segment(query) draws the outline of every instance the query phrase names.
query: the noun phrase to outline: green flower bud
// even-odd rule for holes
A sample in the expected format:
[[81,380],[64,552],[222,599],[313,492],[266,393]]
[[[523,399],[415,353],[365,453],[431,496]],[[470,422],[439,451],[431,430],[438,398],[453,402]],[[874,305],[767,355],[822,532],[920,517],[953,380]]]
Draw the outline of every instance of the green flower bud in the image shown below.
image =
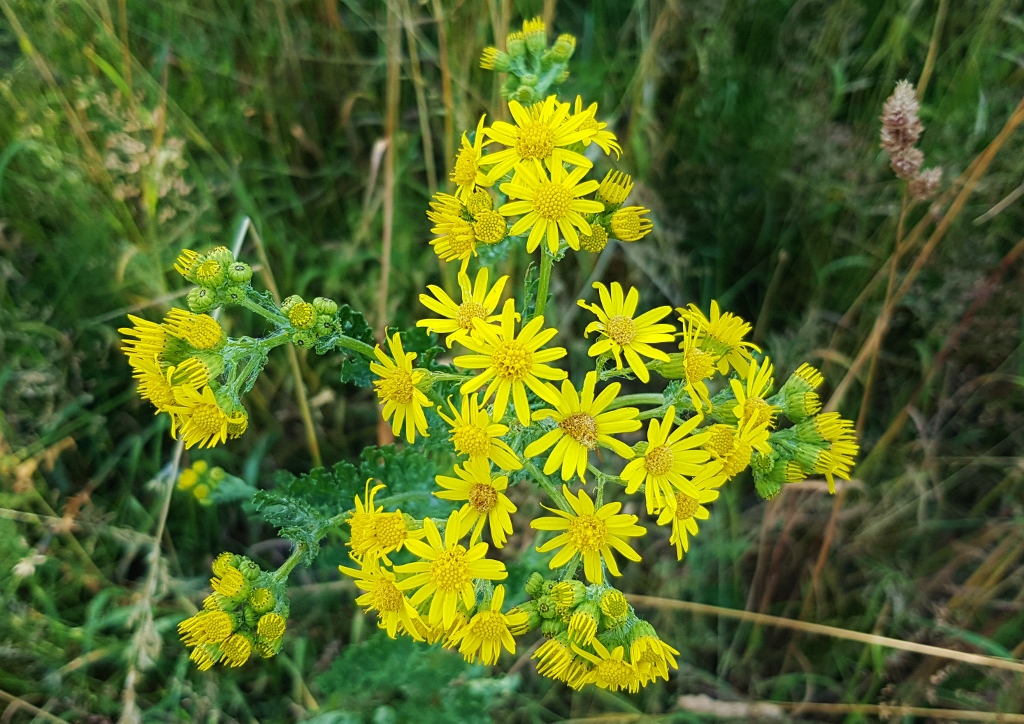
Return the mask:
[[541,588],[545,580],[541,574],[537,572],[532,572],[529,577],[525,585],[525,592],[532,597],[536,598],[541,595]]
[[492,70],[500,72],[507,72],[510,68],[512,60],[510,55],[494,47],[490,46],[483,49],[480,61],[480,68],[487,70]]
[[539,81],[539,77],[534,74],[530,73],[525,73],[520,76],[520,83],[525,86],[530,86],[528,87],[534,88]]
[[228,303],[239,305],[246,297],[246,289],[244,286],[237,284],[230,284],[222,290],[222,298]]
[[537,95],[532,87],[524,85],[520,85],[514,95],[514,99],[524,104],[530,104],[535,102],[538,100]]
[[277,602],[276,598],[269,588],[265,587],[256,587],[251,593],[249,599],[249,604],[257,613],[261,615],[272,610],[276,606]]
[[288,314],[294,305],[303,301],[299,295],[292,295],[284,299],[284,300],[280,306],[281,311],[286,315]]
[[787,417],[794,422],[801,422],[817,414],[822,408],[820,399],[817,393],[812,391],[803,392],[791,391],[787,394],[776,396],[781,398],[779,405]]
[[224,480],[226,476],[226,472],[220,467],[214,467],[210,469],[208,476],[210,480],[215,483],[218,483]]
[[567,626],[561,619],[550,619],[542,621],[540,626],[542,634],[547,638],[553,638],[567,630]]
[[331,314],[321,314],[317,316],[312,331],[317,338],[327,337],[339,330],[339,326],[336,315]]
[[217,306],[216,296],[211,290],[201,286],[197,286],[190,291],[187,297],[187,302],[191,311],[197,314],[205,313]]
[[292,336],[292,343],[299,348],[307,349],[313,347],[316,340],[315,335],[309,330],[301,330],[296,332]]
[[568,69],[564,69],[558,73],[553,80],[553,84],[559,85],[567,81],[570,76],[570,73]]
[[208,251],[205,256],[205,259],[213,260],[217,262],[226,270],[229,266],[233,264],[235,260],[233,255],[227,247],[219,246]]
[[261,615],[260,613],[256,611],[252,605],[246,603],[242,610],[243,618],[247,626],[251,627],[255,627]]
[[513,32],[506,37],[506,53],[512,58],[520,58],[524,56],[526,51],[526,40],[522,33],[518,32]]
[[249,282],[252,276],[252,269],[246,262],[235,261],[229,265],[227,273],[230,280],[236,283],[241,284]]
[[258,565],[251,560],[243,556],[236,566],[236,567],[246,580],[250,581],[254,581],[259,577],[261,570]]
[[568,61],[573,55],[576,45],[576,37],[570,34],[559,35],[549,52],[553,60],[557,62],[564,63]]
[[217,288],[226,281],[226,274],[225,267],[217,260],[204,257],[200,262],[196,268],[195,273],[196,282],[202,286],[212,289]]
[[263,658],[271,658],[279,652],[282,646],[284,638],[283,637],[270,642],[258,640],[254,643],[253,649],[257,654]]
[[314,310],[321,315],[333,315],[337,313],[338,309],[338,304],[329,298],[321,297],[316,297],[312,303]]
[[550,595],[543,595],[536,599],[537,612],[542,619],[552,619],[557,617],[557,605]]

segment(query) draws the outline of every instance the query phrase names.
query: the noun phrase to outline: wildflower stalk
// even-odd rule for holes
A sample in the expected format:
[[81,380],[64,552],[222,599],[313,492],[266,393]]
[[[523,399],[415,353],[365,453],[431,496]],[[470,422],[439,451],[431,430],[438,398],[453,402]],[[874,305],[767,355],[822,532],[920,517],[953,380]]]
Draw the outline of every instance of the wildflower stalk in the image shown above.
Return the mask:
[[277,570],[273,575],[276,580],[280,582],[286,581],[291,572],[306,555],[306,545],[303,543],[298,543],[289,557]]
[[540,272],[537,289],[537,295],[535,307],[534,316],[540,316],[544,314],[546,306],[550,281],[554,260],[553,256],[545,244],[542,248]]

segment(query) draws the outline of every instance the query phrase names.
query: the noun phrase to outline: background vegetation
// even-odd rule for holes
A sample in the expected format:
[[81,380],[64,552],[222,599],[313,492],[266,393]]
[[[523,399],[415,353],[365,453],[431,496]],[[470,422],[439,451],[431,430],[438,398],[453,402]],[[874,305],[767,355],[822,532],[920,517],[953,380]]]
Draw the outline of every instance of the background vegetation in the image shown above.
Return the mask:
[[[554,320],[563,329],[583,329],[574,304],[591,277],[628,281],[648,290],[647,303],[719,302],[750,320],[784,377],[804,358],[822,367],[840,410],[860,423],[865,452],[855,480],[830,499],[822,482],[791,486],[772,502],[760,501],[748,480],[729,485],[692,552],[678,565],[664,536],[646,541],[644,562],[626,568],[622,590],[786,616],[955,650],[1024,657],[1024,373],[1021,265],[1023,136],[1009,127],[1024,90],[1023,3],[1009,0],[634,0],[388,0],[0,0],[0,611],[0,709],[4,720],[134,721],[546,721],[614,715],[601,721],[796,718],[813,721],[872,720],[879,704],[1009,713],[1024,710],[1022,674],[688,612],[647,610],[661,635],[682,651],[677,675],[632,697],[570,690],[537,676],[527,658],[505,659],[493,670],[465,666],[456,654],[380,638],[337,573],[339,542],[293,579],[288,641],[279,657],[234,671],[195,672],[173,629],[201,600],[212,556],[226,548],[277,566],[288,546],[237,504],[204,507],[175,494],[156,560],[151,554],[163,499],[157,477],[171,456],[166,424],[137,399],[115,333],[129,311],[155,318],[180,298],[184,283],[170,268],[178,250],[230,243],[244,216],[252,218],[282,292],[330,296],[380,320],[382,224],[389,213],[394,235],[384,320],[407,327],[421,313],[416,297],[426,283],[446,280],[427,242],[426,200],[449,166],[458,136],[498,100],[495,78],[475,66],[479,51],[524,16],[540,14],[580,39],[567,91],[597,101],[623,142],[638,201],[655,209],[656,232],[641,245],[571,258],[556,268]],[[311,466],[293,375],[282,351],[249,397],[250,433],[202,456],[262,488],[278,468],[302,472]],[[909,212],[907,241],[895,266],[898,303],[883,305],[903,194],[876,141],[882,102],[904,76],[922,87],[927,163],[942,165],[949,194]],[[323,461],[352,460],[377,437],[372,393],[339,384],[337,360],[308,356],[300,362]],[[396,183],[391,207],[382,170],[388,43],[400,48],[401,91],[393,98]],[[892,321],[877,356],[868,334],[888,309]],[[233,313],[224,320],[235,333],[260,329],[257,320]],[[771,710],[746,705],[767,700],[835,705]],[[526,254],[507,263],[509,274],[522,279]],[[839,384],[858,355],[863,361],[847,388]],[[259,262],[251,236],[242,257]],[[571,349],[579,371],[586,350]],[[527,516],[537,501],[518,500]]]

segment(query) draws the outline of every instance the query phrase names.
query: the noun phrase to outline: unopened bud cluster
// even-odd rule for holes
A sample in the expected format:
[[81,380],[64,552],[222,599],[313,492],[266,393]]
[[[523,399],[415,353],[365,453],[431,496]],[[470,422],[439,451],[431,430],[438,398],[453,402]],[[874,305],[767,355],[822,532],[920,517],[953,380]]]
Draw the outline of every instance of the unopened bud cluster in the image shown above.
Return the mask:
[[231,668],[242,666],[254,653],[264,658],[274,657],[280,650],[290,610],[285,587],[273,574],[263,571],[249,558],[224,552],[211,564],[214,575],[210,582],[214,592],[204,600],[203,610],[178,624],[178,632],[184,644],[193,648],[190,658],[200,670],[207,670],[217,662]]
[[559,35],[552,46],[548,46],[546,25],[539,17],[523,21],[522,30],[510,33],[506,39],[506,50],[502,51],[492,46],[485,48],[480,59],[480,66],[484,69],[507,73],[508,77],[500,87],[503,99],[529,104],[542,100],[548,95],[552,86],[562,84],[569,76],[568,63],[575,50],[576,38],[569,34]]
[[913,85],[905,80],[898,82],[893,93],[886,101],[881,118],[882,126],[880,135],[882,147],[890,158],[890,165],[898,177],[908,181],[908,190],[912,197],[918,200],[924,200],[934,196],[941,181],[942,169],[938,167],[922,169],[924,154],[916,145],[924,129],[918,116],[919,106]]

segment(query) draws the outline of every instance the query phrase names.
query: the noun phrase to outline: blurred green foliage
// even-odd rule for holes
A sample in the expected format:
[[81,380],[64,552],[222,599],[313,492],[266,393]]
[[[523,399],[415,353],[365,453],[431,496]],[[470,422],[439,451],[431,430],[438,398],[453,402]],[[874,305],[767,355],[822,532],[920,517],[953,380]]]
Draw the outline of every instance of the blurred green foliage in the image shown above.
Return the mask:
[[[157,481],[172,449],[166,426],[136,399],[115,336],[128,311],[155,319],[184,288],[171,263],[179,250],[229,243],[244,215],[254,220],[282,293],[331,297],[373,317],[380,275],[386,4],[363,0],[142,0],[0,0],[0,608],[0,702],[15,697],[69,721],[114,721],[123,715],[126,678],[145,721],[548,721],[607,712],[666,714],[666,720],[696,721],[676,708],[678,695],[704,693],[718,699],[895,703],[1008,712],[1024,710],[1021,677],[843,642],[662,611],[651,622],[682,653],[677,677],[632,697],[569,691],[508,660],[490,674],[438,649],[374,637],[334,568],[346,555],[338,544],[294,577],[288,643],[276,659],[203,675],[191,669],[173,627],[202,601],[211,557],[223,549],[244,553],[270,568],[286,558],[289,544],[235,504],[204,507],[176,493],[163,540],[151,635],[141,636],[137,613],[161,499]],[[444,174],[455,142],[498,97],[495,79],[475,67],[478,54],[509,21],[551,9],[556,29],[580,39],[566,91],[597,102],[626,148],[637,201],[653,208],[657,228],[649,240],[606,257],[574,256],[556,269],[554,322],[562,329],[582,329],[574,307],[592,274],[642,286],[650,304],[718,301],[752,321],[783,376],[805,357],[820,364],[833,387],[867,335],[880,308],[902,195],[877,144],[878,114],[897,79],[918,80],[934,43],[934,67],[923,100],[923,151],[951,183],[998,133],[1024,90],[1024,27],[1021,1],[790,0],[487,2],[393,0],[404,45],[388,324],[409,327],[421,313],[416,298],[427,282],[449,283],[428,245],[429,166]],[[1015,256],[993,274],[1024,229],[1017,189],[1024,170],[1020,132],[1007,141],[897,311],[879,362],[863,432],[869,463],[846,497],[829,554],[812,577],[834,502],[814,489],[791,490],[768,506],[743,485],[727,488],[698,544],[679,566],[664,539],[648,541],[644,563],[625,569],[622,590],[768,612],[981,653],[1024,655],[1024,513],[1021,276]],[[310,469],[290,370],[276,355],[250,396],[251,431],[232,445],[197,454],[257,487],[270,489],[274,472]],[[370,391],[339,382],[341,356],[307,357],[302,368],[325,461],[351,461],[376,438],[377,410]],[[261,320],[242,315],[225,318],[230,332],[257,333]],[[507,273],[523,279],[529,259],[519,252],[504,262]],[[843,411],[856,418],[863,387],[855,382]],[[535,499],[523,498],[515,530],[539,510]],[[424,96],[430,143],[421,134],[417,86]],[[154,666],[134,672],[141,646]],[[924,204],[911,211],[909,226],[931,212]],[[862,293],[863,313],[843,316]],[[416,42],[419,71],[407,51]]]

